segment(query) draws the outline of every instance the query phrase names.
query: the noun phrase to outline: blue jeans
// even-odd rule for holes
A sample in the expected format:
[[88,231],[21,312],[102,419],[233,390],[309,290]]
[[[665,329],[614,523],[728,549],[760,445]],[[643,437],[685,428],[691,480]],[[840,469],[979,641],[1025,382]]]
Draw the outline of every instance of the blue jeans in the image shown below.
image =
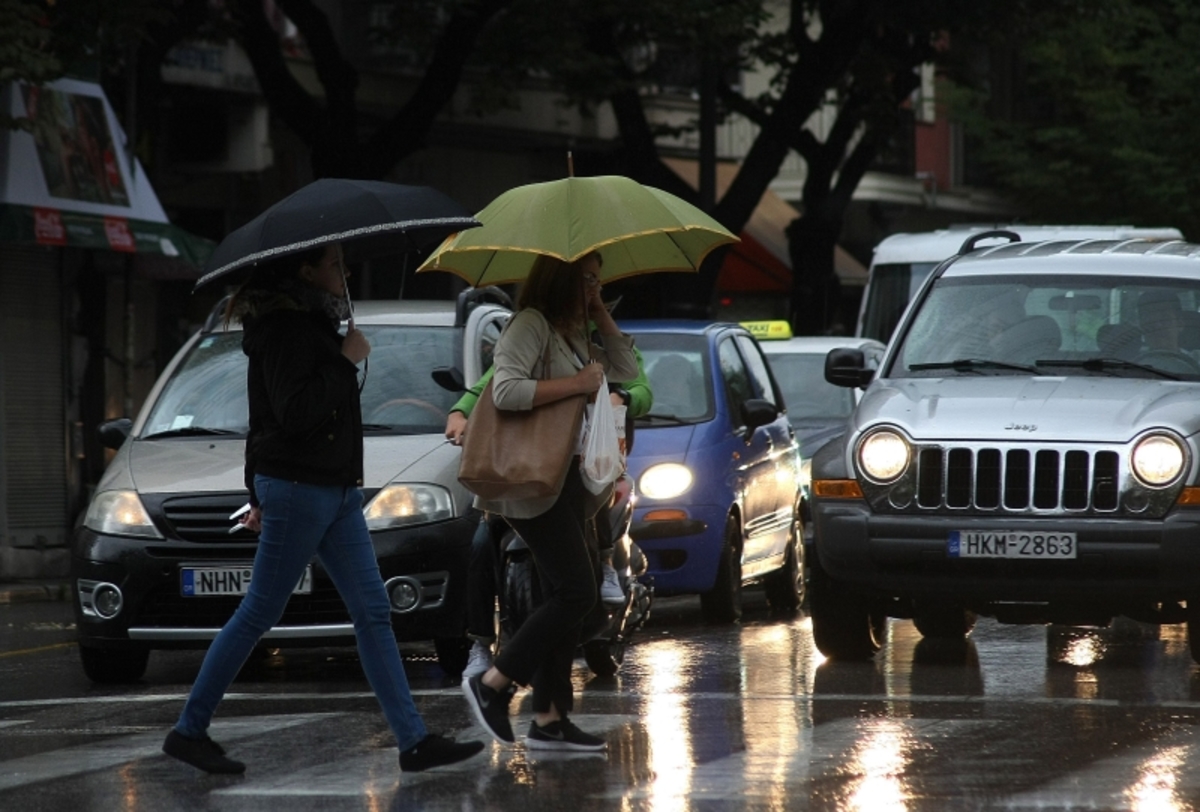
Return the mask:
[[353,620],[362,667],[402,751],[424,739],[427,730],[414,704],[392,630],[389,604],[362,511],[362,494],[358,488],[312,485],[256,475],[253,485],[262,511],[262,525],[250,586],[238,609],[211,644],[175,729],[184,735],[196,738],[205,736],[215,709],[262,635],[278,622],[293,590],[315,555],[335,585]]

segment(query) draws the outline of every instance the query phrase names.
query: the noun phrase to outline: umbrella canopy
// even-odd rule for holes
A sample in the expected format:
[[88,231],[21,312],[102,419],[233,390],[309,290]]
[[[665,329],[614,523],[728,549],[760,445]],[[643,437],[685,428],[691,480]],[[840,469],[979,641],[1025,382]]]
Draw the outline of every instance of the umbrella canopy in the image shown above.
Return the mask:
[[702,211],[674,195],[618,175],[567,179],[517,187],[502,194],[476,215],[483,227],[448,237],[418,269],[451,271],[476,287],[517,282],[527,277],[537,255],[546,254],[571,262],[596,249],[603,255],[602,282],[649,272],[668,271],[695,271],[709,252],[722,244],[737,242],[738,238]]
[[442,240],[449,234],[478,226],[479,222],[461,205],[435,189],[380,181],[323,178],[308,184],[272,206],[251,221],[227,235],[207,261],[204,273],[196,283],[198,287],[265,260],[335,242],[345,242],[350,261],[377,253],[400,252]]

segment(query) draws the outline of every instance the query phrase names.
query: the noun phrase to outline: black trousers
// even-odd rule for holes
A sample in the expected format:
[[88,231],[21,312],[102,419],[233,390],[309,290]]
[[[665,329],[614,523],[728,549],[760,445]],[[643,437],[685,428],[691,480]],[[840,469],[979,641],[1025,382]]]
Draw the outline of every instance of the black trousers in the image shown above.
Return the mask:
[[467,636],[489,645],[495,640],[495,610],[500,576],[497,566],[499,544],[508,526],[502,517],[490,515],[481,520],[472,541],[467,578]]
[[536,562],[543,591],[543,602],[530,616],[496,658],[494,667],[518,684],[533,686],[532,710],[536,713],[548,713],[552,704],[562,714],[570,712],[573,706],[571,671],[583,621],[598,603],[597,574],[586,538],[584,508],[585,489],[581,480],[577,463],[573,462],[558,500],[549,510],[531,519],[506,519],[526,542]]
[[[492,514],[481,520],[472,541],[468,564],[466,605],[467,609],[467,636],[489,646],[496,640],[495,610],[498,591],[503,587],[503,574],[498,567],[500,545],[509,526],[502,517]],[[603,507],[586,527],[589,549],[598,583],[600,579],[599,552],[610,551],[614,545],[608,509]],[[608,625],[608,616],[601,604],[596,605],[584,626],[596,633]]]

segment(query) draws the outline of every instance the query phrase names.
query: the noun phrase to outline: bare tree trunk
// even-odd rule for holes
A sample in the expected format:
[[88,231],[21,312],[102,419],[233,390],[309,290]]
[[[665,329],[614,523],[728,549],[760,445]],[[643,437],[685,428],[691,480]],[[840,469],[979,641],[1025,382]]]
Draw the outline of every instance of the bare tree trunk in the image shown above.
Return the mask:
[[840,301],[840,284],[835,271],[834,254],[841,227],[841,220],[832,221],[819,215],[806,214],[794,220],[787,228],[790,256],[793,268],[793,283],[789,310],[793,333],[797,335],[823,335],[837,318]]

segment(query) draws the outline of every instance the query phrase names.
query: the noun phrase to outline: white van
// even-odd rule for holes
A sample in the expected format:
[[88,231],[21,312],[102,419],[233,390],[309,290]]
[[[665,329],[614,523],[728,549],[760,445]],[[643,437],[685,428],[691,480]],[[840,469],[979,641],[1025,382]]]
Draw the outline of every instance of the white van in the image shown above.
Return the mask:
[[[856,327],[856,336],[872,338],[887,343],[909,302],[933,269],[942,261],[957,254],[966,240],[974,234],[1000,229],[1016,232],[1023,242],[1092,239],[1144,239],[1159,240],[1182,239],[1182,233],[1176,228],[1142,228],[1124,225],[1065,225],[1057,226],[968,224],[925,233],[900,233],[887,237],[875,247]],[[983,240],[977,247],[1005,244],[1007,239]]]

